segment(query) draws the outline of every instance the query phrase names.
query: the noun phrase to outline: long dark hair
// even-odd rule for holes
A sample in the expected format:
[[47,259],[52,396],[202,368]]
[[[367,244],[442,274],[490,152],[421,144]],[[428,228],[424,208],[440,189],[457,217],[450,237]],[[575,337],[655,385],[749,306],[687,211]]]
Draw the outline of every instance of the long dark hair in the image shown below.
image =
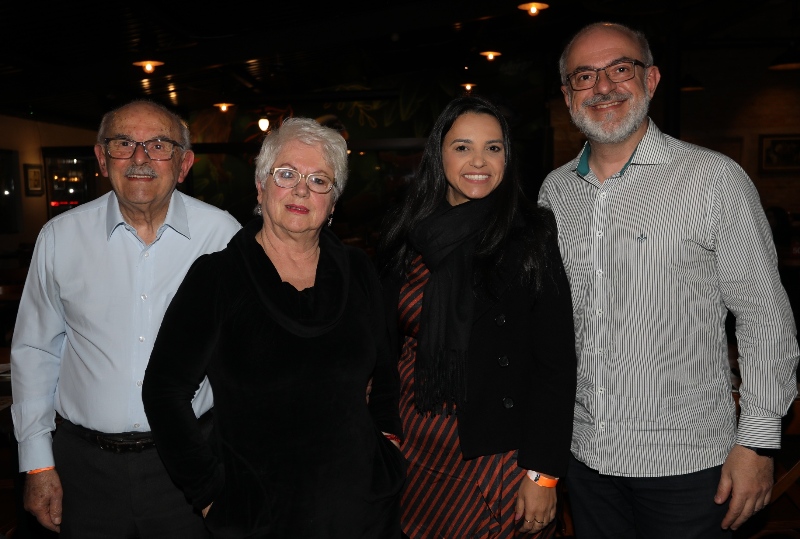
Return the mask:
[[378,266],[383,276],[399,278],[408,270],[416,254],[409,243],[409,234],[419,222],[433,213],[445,199],[448,186],[442,159],[442,146],[445,137],[458,117],[467,113],[490,114],[500,123],[505,151],[505,169],[502,181],[494,191],[495,210],[490,213],[476,248],[474,261],[476,269],[485,275],[500,262],[503,256],[503,248],[510,238],[518,238],[526,244],[522,256],[522,278],[534,284],[537,289],[540,285],[545,261],[543,234],[555,234],[555,224],[549,211],[537,208],[529,202],[524,194],[513,157],[509,126],[506,118],[494,104],[485,98],[476,96],[464,96],[452,100],[439,115],[427,140],[420,164],[409,184],[402,203],[388,214],[384,222],[378,252]]

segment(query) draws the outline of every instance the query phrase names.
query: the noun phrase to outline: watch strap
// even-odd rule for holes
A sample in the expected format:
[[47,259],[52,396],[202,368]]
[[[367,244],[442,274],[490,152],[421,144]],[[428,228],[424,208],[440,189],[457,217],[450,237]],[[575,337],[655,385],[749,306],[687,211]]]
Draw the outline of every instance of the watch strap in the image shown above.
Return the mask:
[[742,446],[753,451],[760,456],[766,456],[772,458],[776,456],[780,449],[770,448],[765,448],[749,446]]

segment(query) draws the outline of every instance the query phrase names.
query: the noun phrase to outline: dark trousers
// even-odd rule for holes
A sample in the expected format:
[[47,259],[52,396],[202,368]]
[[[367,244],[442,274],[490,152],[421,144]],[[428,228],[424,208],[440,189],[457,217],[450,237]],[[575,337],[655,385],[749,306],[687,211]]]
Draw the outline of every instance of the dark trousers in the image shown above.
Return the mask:
[[64,539],[205,539],[210,538],[201,516],[194,512],[182,493],[170,479],[154,447],[140,452],[116,453],[104,450],[77,435],[74,426],[66,421],[59,426],[53,441],[53,448],[56,466],[63,488],[63,519],[60,537]]
[[661,477],[624,477],[603,475],[572,457],[566,479],[576,539],[729,539],[733,536],[732,531],[721,529],[721,523],[728,509],[728,502],[718,506],[713,500],[720,478],[721,466],[684,475]]

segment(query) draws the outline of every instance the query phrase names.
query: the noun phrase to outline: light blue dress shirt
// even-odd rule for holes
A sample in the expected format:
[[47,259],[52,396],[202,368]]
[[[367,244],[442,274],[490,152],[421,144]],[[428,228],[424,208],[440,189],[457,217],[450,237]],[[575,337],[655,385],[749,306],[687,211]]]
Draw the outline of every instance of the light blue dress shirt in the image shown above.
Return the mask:
[[[46,223],[38,236],[21,301],[11,347],[12,415],[19,448],[20,472],[54,465],[51,433],[55,428],[55,412],[74,423],[98,431],[110,433],[151,430],[141,400],[141,383],[163,315],[192,262],[200,255],[221,250],[242,226],[228,213],[177,191],[173,193],[165,221],[152,244],[146,245],[121,215],[117,198],[113,192],[56,217]],[[210,388],[205,380],[192,403],[198,417],[213,405]]]

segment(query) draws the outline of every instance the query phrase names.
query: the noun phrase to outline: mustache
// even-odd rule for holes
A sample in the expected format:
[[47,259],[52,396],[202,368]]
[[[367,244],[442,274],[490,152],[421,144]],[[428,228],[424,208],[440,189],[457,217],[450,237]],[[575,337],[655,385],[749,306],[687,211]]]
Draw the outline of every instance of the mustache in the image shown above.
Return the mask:
[[131,164],[126,170],[124,174],[126,176],[147,176],[151,178],[156,178],[159,176],[154,169],[150,166],[146,164],[140,165],[135,165]]
[[588,107],[596,105],[601,103],[624,100],[629,99],[633,94],[624,92],[617,91],[613,91],[606,94],[599,94],[587,100],[582,103],[582,107]]

